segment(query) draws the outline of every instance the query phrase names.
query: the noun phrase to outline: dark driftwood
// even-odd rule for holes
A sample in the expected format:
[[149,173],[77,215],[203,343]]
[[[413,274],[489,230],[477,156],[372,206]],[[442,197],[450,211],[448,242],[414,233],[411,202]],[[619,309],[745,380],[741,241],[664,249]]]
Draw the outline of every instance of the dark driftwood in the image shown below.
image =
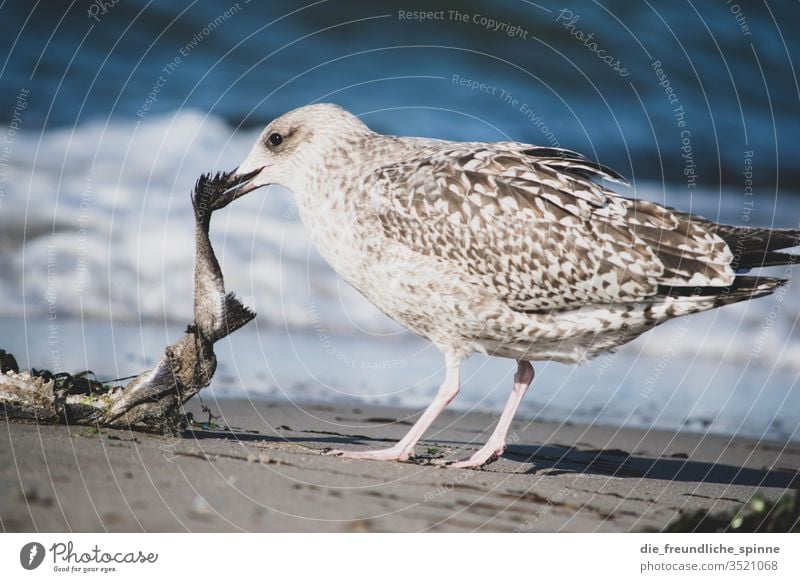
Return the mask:
[[127,386],[108,388],[95,381],[65,382],[64,375],[18,372],[13,358],[3,353],[2,372],[0,376],[0,404],[7,417],[42,422],[117,427],[131,427],[169,431],[178,430],[183,423],[182,405],[210,383],[217,367],[213,344],[235,331],[253,319],[256,315],[231,294],[225,292],[222,274],[208,236],[211,214],[234,199],[226,191],[230,184],[228,175],[213,176],[204,175],[197,182],[192,197],[196,226],[194,321],[179,340],[167,348],[156,366],[133,379]]

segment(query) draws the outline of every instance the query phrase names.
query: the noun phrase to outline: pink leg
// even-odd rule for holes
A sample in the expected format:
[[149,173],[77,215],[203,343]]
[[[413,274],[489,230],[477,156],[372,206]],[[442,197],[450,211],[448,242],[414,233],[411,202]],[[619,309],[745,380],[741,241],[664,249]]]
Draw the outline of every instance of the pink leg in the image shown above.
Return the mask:
[[436,463],[456,468],[474,468],[483,466],[497,460],[502,454],[506,447],[506,437],[512,421],[517,410],[534,377],[534,369],[528,361],[519,361],[517,371],[515,375],[513,389],[494,431],[485,445],[470,457],[451,463],[446,462]]
[[364,451],[332,450],[329,454],[338,455],[345,458],[360,459],[406,461],[414,454],[415,446],[425,432],[444,409],[455,397],[458,393],[460,388],[460,369],[461,357],[450,353],[446,353],[446,377],[433,401],[403,439],[391,448],[378,450]]

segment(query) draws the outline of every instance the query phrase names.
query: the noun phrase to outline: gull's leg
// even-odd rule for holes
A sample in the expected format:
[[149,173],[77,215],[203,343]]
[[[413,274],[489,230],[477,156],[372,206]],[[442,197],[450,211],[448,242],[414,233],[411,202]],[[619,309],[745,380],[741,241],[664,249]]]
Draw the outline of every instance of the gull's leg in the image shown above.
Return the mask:
[[407,461],[414,453],[415,446],[425,432],[444,409],[455,397],[458,393],[460,388],[460,370],[461,356],[446,352],[446,376],[444,381],[441,385],[435,398],[422,415],[405,436],[395,445],[387,449],[364,451],[354,451],[334,450],[329,453],[347,458],[360,459]]
[[470,457],[451,463],[444,462],[440,463],[455,468],[470,468],[481,467],[494,461],[500,457],[506,448],[506,437],[512,421],[517,410],[534,377],[534,369],[528,361],[519,361],[512,391],[495,429],[486,444]]

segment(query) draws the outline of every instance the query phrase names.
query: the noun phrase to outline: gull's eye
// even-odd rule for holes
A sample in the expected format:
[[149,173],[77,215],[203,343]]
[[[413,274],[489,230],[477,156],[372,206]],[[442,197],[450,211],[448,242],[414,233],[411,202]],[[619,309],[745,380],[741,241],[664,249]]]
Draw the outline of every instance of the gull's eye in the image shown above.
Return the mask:
[[268,138],[269,143],[273,146],[279,146],[283,141],[283,137],[280,133],[274,132],[276,133],[271,133]]

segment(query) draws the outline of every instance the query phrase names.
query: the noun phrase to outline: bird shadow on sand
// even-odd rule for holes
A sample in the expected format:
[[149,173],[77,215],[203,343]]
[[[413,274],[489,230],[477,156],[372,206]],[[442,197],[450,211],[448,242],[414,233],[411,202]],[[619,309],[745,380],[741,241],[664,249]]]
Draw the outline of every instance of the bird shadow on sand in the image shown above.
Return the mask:
[[[758,487],[792,488],[800,486],[800,472],[788,468],[758,469],[727,464],[693,460],[686,458],[652,457],[631,454],[621,450],[592,450],[563,445],[545,445],[537,446],[511,445],[503,455],[503,460],[534,465],[524,473],[554,475],[569,474],[602,475],[620,478],[661,480],[675,482],[704,483]],[[293,431],[313,434],[307,437],[271,435],[231,428],[223,431],[194,429],[185,433],[184,437],[198,439],[222,439],[239,441],[245,443],[294,443],[312,446],[321,445],[320,452],[326,447],[340,445],[361,445],[379,447],[394,443],[396,439],[388,438],[382,439],[362,435],[320,431]],[[519,467],[512,470],[505,470],[504,463],[489,466],[489,471],[520,474]],[[462,442],[437,441],[438,445],[460,448],[467,444]],[[424,463],[424,458],[417,461]]]
[[562,445],[523,446],[517,445],[508,447],[504,457],[517,461],[533,463],[534,467],[528,473],[545,472],[549,475],[572,473],[602,475],[623,478],[650,479],[668,481],[785,488],[800,486],[800,472],[787,468],[759,469],[705,461],[695,461],[688,458],[650,457],[639,454],[631,454],[621,450],[584,450]]

